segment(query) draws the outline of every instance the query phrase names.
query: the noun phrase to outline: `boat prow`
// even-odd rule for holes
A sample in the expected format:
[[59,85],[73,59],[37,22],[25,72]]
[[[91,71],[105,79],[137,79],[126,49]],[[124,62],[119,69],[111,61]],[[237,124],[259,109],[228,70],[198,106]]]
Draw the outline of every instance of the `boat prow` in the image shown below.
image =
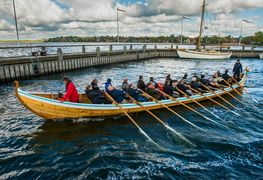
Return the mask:
[[[81,103],[61,102],[57,100],[57,94],[50,93],[46,93],[28,92],[24,91],[19,88],[19,84],[16,80],[16,94],[20,102],[29,110],[35,114],[45,119],[56,119],[77,118],[94,117],[117,116],[123,114],[123,112],[120,108],[113,104],[91,104],[86,95],[84,94],[80,94],[80,99]],[[191,96],[192,99],[185,97],[181,97],[174,100],[167,99],[160,101],[168,107],[182,105],[182,103],[186,104],[193,103],[193,99],[196,101],[204,101],[209,99],[207,98],[215,98],[219,95],[224,95],[230,93],[244,85],[247,78],[247,71],[243,77],[239,84],[235,84],[231,87],[223,89],[225,91],[219,90],[215,91],[215,94],[211,93],[205,93],[205,96],[199,95],[195,95]],[[127,113],[136,113],[141,112],[146,110],[137,104],[133,103],[119,104]],[[140,103],[149,110],[160,109],[164,107],[161,104],[153,101]]]
[[178,55],[180,58],[189,59],[205,59],[209,60],[224,59],[229,59],[231,57],[232,53],[232,52],[225,53],[214,51],[211,52],[207,51],[201,51],[187,50],[177,50]]

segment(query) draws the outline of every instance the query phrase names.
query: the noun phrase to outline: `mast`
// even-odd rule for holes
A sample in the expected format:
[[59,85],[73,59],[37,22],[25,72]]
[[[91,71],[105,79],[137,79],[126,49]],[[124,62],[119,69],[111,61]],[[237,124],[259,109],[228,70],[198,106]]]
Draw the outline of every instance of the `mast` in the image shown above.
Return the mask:
[[201,48],[201,41],[202,37],[203,23],[204,19],[205,7],[205,0],[203,0],[202,11],[201,19],[200,28],[198,42],[197,46],[197,50],[200,50]]
[[17,20],[16,9],[15,4],[15,0],[13,0],[13,6],[15,21],[16,31],[17,39],[18,43],[17,41],[19,47],[19,40],[20,42],[19,37],[18,27]]

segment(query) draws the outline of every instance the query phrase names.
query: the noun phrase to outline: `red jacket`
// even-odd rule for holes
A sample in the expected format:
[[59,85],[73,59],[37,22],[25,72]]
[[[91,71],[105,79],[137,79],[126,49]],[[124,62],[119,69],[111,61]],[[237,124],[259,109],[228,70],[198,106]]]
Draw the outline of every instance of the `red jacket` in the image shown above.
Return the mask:
[[67,88],[65,96],[63,97],[63,101],[78,102],[79,100],[79,95],[77,90],[75,86],[72,82],[69,82],[67,86]]

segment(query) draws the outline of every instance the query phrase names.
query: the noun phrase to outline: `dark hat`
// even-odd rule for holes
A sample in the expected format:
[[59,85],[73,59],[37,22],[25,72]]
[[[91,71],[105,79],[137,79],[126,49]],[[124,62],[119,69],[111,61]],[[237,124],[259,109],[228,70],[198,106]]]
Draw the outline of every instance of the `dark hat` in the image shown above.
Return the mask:
[[109,78],[107,80],[108,83],[111,83],[112,80]]
[[201,78],[204,78],[205,76],[206,75],[201,75]]
[[225,73],[228,73],[228,69],[227,70],[226,68]]
[[143,79],[143,76],[141,75],[140,74],[139,79]]
[[150,77],[151,82],[153,80],[155,79],[152,77]]
[[64,76],[63,81],[69,81],[69,78],[65,77]]

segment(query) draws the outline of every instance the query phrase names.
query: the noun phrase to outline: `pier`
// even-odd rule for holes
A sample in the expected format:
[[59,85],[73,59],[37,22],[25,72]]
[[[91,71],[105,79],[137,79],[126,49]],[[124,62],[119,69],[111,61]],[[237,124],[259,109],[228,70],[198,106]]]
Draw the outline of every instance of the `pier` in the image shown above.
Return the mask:
[[[32,56],[10,57],[6,57],[0,58],[0,82],[3,83],[19,80],[30,79],[37,76],[47,75],[69,71],[73,71],[90,67],[98,67],[110,64],[127,62],[132,61],[138,61],[147,59],[162,58],[176,58],[178,57],[177,53],[178,45],[174,44],[100,44],[102,45],[97,44],[92,46],[95,51],[91,52],[87,52],[86,47],[92,45],[81,45],[47,46],[38,46],[2,47],[0,49],[18,49],[22,51],[26,49],[33,49],[37,51],[31,51]],[[223,52],[232,51],[232,58],[259,58],[259,54],[262,53],[262,49],[258,49],[255,47],[244,47],[240,51],[239,49],[221,48],[216,49]],[[61,49],[65,47],[78,47],[82,52],[64,53]],[[56,54],[47,54],[47,48],[56,48],[57,50]],[[118,46],[120,48],[114,51],[114,46]],[[215,46],[210,46],[209,48],[217,47]]]

